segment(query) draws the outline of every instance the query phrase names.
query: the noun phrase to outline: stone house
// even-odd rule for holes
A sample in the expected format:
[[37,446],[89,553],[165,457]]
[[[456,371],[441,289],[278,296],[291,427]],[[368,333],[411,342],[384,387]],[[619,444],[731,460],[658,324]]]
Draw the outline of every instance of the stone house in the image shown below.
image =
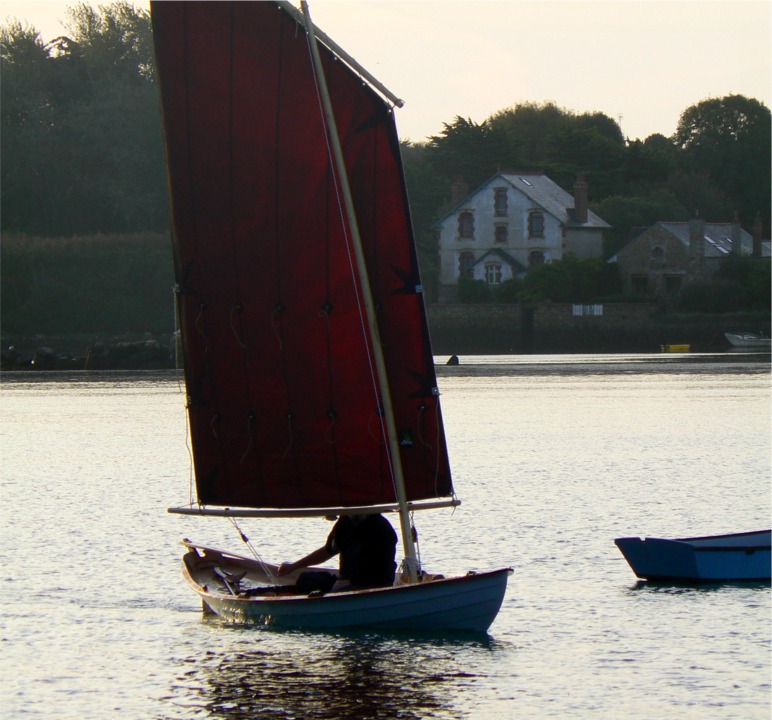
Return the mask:
[[641,232],[608,261],[617,263],[627,295],[648,296],[664,299],[676,296],[686,283],[696,280],[709,280],[724,260],[731,255],[769,257],[769,244],[761,241],[761,223],[758,219],[752,235],[742,229],[738,219],[731,223],[706,223],[702,218],[694,218],[688,222],[659,222]]
[[580,257],[603,257],[603,234],[610,226],[588,208],[588,186],[583,176],[577,177],[573,195],[564,190],[541,172],[513,172],[496,174],[470,194],[460,178],[453,185],[452,209],[434,225],[438,235],[439,269],[439,301],[451,301],[456,297],[459,278],[466,277],[495,285],[524,274],[533,266],[561,259],[570,253]]

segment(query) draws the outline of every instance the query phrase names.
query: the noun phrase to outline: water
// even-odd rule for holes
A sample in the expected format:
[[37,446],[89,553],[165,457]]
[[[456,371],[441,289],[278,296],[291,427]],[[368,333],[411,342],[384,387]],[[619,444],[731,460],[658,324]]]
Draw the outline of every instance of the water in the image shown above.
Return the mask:
[[[465,358],[459,367],[440,367],[439,380],[456,487],[463,502],[460,509],[420,513],[417,519],[425,568],[446,573],[510,565],[515,568],[502,610],[487,637],[422,637],[282,632],[224,626],[201,615],[198,599],[179,577],[180,538],[187,536],[244,553],[236,532],[225,519],[172,517],[164,508],[188,502],[190,468],[181,390],[174,376],[147,374],[4,375],[2,386],[0,559],[3,607],[0,622],[0,718],[228,718],[683,718],[751,720],[770,717],[770,589],[763,586],[666,587],[638,584],[612,540],[631,533],[676,536],[753,530],[770,527],[770,358],[739,354],[719,356],[581,356]],[[320,544],[330,527],[322,519],[242,521],[242,527],[267,560],[295,559]]]

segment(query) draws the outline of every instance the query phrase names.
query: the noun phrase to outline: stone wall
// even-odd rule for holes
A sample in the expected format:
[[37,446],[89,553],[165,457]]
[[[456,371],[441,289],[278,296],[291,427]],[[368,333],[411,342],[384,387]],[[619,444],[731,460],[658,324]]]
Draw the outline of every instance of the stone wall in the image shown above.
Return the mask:
[[756,325],[769,326],[769,320],[741,316],[707,315],[680,316],[660,314],[653,303],[607,303],[602,305],[602,314],[574,315],[574,305],[546,302],[529,311],[516,304],[437,304],[426,306],[435,355],[474,354],[615,352],[659,352],[661,344],[690,344],[694,352],[726,351],[728,345],[723,333],[734,328],[758,329]]

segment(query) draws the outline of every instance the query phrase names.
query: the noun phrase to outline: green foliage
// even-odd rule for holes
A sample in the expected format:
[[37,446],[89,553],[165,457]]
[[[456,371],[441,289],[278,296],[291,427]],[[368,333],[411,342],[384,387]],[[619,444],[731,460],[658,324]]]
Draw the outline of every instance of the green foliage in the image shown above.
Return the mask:
[[731,256],[725,260],[710,281],[690,283],[681,290],[678,306],[681,311],[718,313],[729,312],[737,312],[768,311],[772,289],[772,276],[769,262],[750,257],[737,257]]
[[772,267],[769,262],[750,257],[742,257],[730,256],[722,264],[714,276],[714,280],[718,282],[732,283],[740,289],[738,293],[742,300],[741,309],[748,310],[769,310],[772,294]]
[[[168,230],[167,193],[159,109],[154,73],[151,24],[148,12],[122,1],[94,8],[82,1],[70,8],[66,35],[46,43],[35,28],[15,21],[0,27],[0,119],[3,141],[0,147],[0,229],[4,234],[2,291],[4,320],[17,323],[24,319],[53,326],[56,317],[65,322],[69,310],[49,297],[74,298],[73,277],[66,277],[62,236]],[[401,144],[420,263],[428,298],[433,297],[437,282],[437,240],[434,225],[450,209],[450,189],[455,177],[462,175],[472,191],[499,170],[542,170],[563,187],[570,188],[579,172],[588,178],[591,208],[612,225],[606,249],[609,256],[627,242],[632,228],[660,221],[683,221],[698,211],[708,221],[727,222],[737,210],[747,230],[758,211],[767,238],[770,226],[770,111],[762,102],[739,95],[704,100],[684,110],[673,138],[655,134],[643,140],[626,140],[617,122],[602,112],[578,114],[552,103],[523,103],[505,108],[479,124],[458,115],[426,143]],[[458,293],[466,302],[554,299],[581,302],[615,294],[618,280],[569,257],[530,272],[525,280],[513,280],[491,290],[483,283],[461,282]],[[725,264],[737,276],[717,276],[712,300],[729,284],[747,307],[769,306],[769,271],[756,264],[744,272]],[[60,238],[53,255],[61,261],[41,275],[40,240],[33,241],[28,254],[20,253],[8,233]],[[114,281],[97,286],[105,271],[94,266],[90,288],[101,297],[113,296]],[[112,235],[102,236],[104,243],[79,245],[78,254],[90,246],[98,259],[105,243],[118,242]],[[685,302],[695,304],[702,290],[696,286],[687,291]],[[36,309],[34,298],[44,289],[49,298]],[[83,272],[71,265],[68,272]]]
[[522,296],[532,300],[539,299],[565,303],[593,303],[604,297],[618,295],[621,291],[621,283],[616,266],[605,262],[599,258],[580,258],[570,255],[562,260],[549,263],[531,269],[522,282]]
[[737,311],[743,309],[745,304],[743,294],[743,288],[736,283],[717,281],[710,282],[696,281],[685,286],[681,291],[678,303],[678,309],[687,312],[721,313]]
[[172,293],[173,280],[171,242],[167,234],[147,233],[123,236],[100,235],[68,238],[51,238],[4,236],[0,249],[3,274],[2,291],[2,327],[4,333],[27,333],[92,332],[97,329],[110,333],[137,332],[170,332],[174,325]]
[[[742,220],[749,224],[757,212],[761,212],[765,227],[769,228],[771,187],[770,160],[772,153],[772,121],[769,109],[759,101],[739,95],[729,95],[722,98],[707,99],[688,108],[681,116],[673,141],[682,152],[682,166],[686,172],[707,175],[716,187],[726,194],[731,210],[738,211]],[[710,217],[712,206],[700,207],[705,217]]]
[[489,285],[485,282],[481,280],[475,280],[468,278],[460,278],[458,285],[458,298],[461,303],[471,304],[478,303],[487,303],[491,301],[491,290]]
[[522,278],[511,278],[492,288],[492,300],[497,303],[515,303],[520,302],[522,293],[524,289],[524,284]]
[[154,81],[152,35],[149,14],[121,1],[94,10],[83,2],[69,10],[68,35],[45,45],[36,30],[14,23],[0,30],[0,54],[3,64],[3,81],[0,87],[3,130],[2,157],[2,231],[51,236],[93,232],[123,232],[150,229],[163,232],[168,226],[167,195],[158,99]]
[[687,221],[691,215],[679,202],[675,194],[665,189],[661,189],[646,195],[615,195],[605,198],[596,205],[596,212],[613,227],[605,234],[606,256],[610,257],[630,241],[630,231],[635,228],[648,227],[665,218],[669,221]]

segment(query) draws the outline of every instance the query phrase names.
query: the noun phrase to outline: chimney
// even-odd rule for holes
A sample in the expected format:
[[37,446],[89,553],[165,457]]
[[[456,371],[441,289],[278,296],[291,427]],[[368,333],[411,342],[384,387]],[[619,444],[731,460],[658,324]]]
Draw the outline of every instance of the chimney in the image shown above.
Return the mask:
[[454,181],[451,187],[451,203],[453,207],[459,205],[467,196],[469,192],[468,184],[465,182],[462,175],[457,175],[454,179]]
[[586,223],[588,219],[588,185],[583,175],[579,174],[573,188],[574,192],[574,218],[577,222]]
[[689,222],[689,255],[691,259],[695,259],[701,261],[704,256],[705,232],[705,220],[699,217],[698,211],[695,211],[695,216]]
[[731,227],[732,255],[739,257],[742,255],[742,230],[738,215],[735,211],[735,215]]
[[752,251],[753,257],[761,258],[762,253],[762,234],[763,230],[762,223],[760,216],[758,212],[753,227],[753,246]]

